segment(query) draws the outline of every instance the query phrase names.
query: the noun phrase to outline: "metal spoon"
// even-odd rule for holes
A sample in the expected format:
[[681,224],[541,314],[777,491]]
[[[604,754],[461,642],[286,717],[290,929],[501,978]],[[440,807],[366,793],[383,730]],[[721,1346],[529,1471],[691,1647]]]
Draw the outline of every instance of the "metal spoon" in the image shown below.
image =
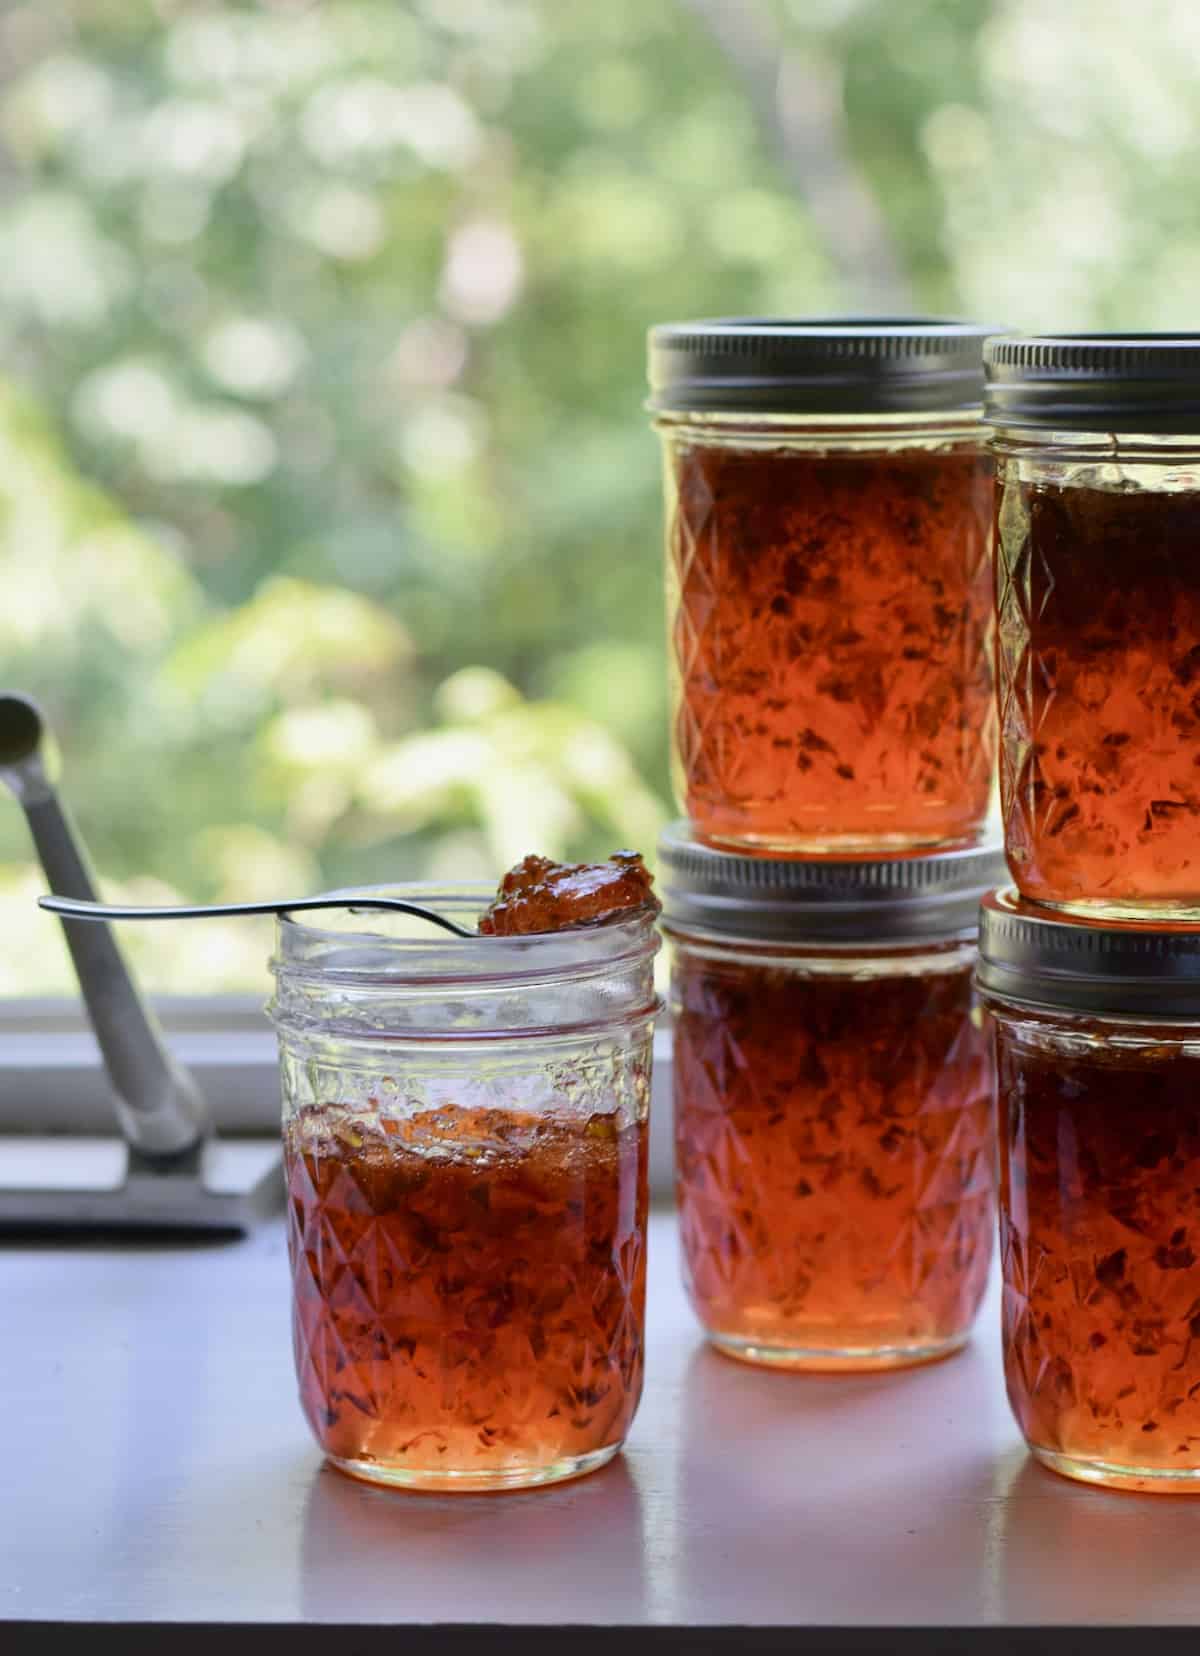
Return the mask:
[[[154,1016],[141,999],[115,938],[106,926],[81,926],[64,918],[64,934],[113,1089],[121,1131],[132,1149],[152,1159],[179,1159],[195,1153],[210,1132],[208,1109],[191,1076],[171,1057]],[[57,796],[45,755],[46,732],[41,712],[30,699],[15,693],[0,694],[0,781],[10,788],[23,809],[50,887],[65,897],[90,903],[95,901],[94,883],[80,840]]]
[[403,913],[424,920],[457,936],[478,941],[480,934],[439,913],[404,900],[386,897],[331,896],[296,899],[209,905],[178,905],[156,906],[119,905],[54,896],[44,896],[37,899],[40,907],[61,917],[84,921],[120,921],[165,920],[263,914],[285,915],[308,910],[344,908],[350,911],[377,910]]

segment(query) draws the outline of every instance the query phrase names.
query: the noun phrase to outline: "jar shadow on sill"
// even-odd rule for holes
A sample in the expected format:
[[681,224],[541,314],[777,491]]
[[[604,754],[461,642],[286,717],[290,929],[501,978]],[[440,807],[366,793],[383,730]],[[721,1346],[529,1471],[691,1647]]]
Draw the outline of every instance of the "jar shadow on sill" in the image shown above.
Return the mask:
[[[979,1347],[986,1329],[961,1353],[934,1364],[875,1373],[827,1375],[752,1369],[703,1347],[696,1350],[686,1372],[680,1500],[684,1549],[680,1591],[706,1600],[706,1619],[718,1624],[746,1619],[779,1624],[863,1622],[970,1624],[980,1618],[988,1543],[987,1513],[995,1458],[981,1443],[979,1410],[993,1411],[988,1361]],[[997,1440],[1012,1433],[1005,1414],[987,1422]]]
[[1195,1515],[1200,1512],[1196,1497],[1116,1491],[1071,1481],[1039,1465],[1032,1455],[1022,1453],[998,1469],[994,1548],[1001,1618],[1039,1624],[1092,1622],[1098,1624],[1200,1621],[1200,1579],[1195,1572]]
[[323,1461],[312,1478],[304,1508],[300,1563],[300,1596],[305,1620],[430,1623],[475,1620],[509,1623],[549,1619],[575,1623],[642,1620],[648,1608],[644,1561],[649,1542],[643,1531],[642,1498],[624,1453],[594,1474],[555,1486],[509,1492],[441,1495],[384,1489],[353,1481]]

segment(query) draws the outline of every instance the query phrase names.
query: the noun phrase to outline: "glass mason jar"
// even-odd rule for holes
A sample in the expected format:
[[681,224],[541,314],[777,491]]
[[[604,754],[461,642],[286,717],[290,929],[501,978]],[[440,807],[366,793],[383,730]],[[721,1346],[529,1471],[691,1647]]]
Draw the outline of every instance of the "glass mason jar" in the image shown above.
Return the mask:
[[965,1343],[985,1288],[992,1246],[994,1136],[990,1053],[972,983],[978,902],[1003,867],[999,847],[965,849],[917,860],[838,862],[739,857],[704,846],[678,824],[659,843],[659,877],[672,956],[671,994],[677,1191],[687,1291],[713,1345],[742,1360],[790,1368],[855,1370],[900,1366],[942,1357]]
[[[317,1441],[336,1467],[370,1481],[422,1489],[494,1489],[553,1482],[594,1470],[617,1453],[632,1420],[642,1388],[648,1116],[657,932],[652,916],[533,938],[452,938],[404,916],[333,911],[319,926],[284,918],[278,925],[273,1014],[280,1044],[295,1354],[302,1406]],[[387,888],[470,923],[489,901],[486,889]]]
[[918,318],[883,322],[735,320],[657,326],[649,336],[650,406],[662,438],[665,468],[667,603],[673,710],[672,765],[677,801],[703,839],[714,845],[795,853],[878,853],[966,842],[978,832],[988,810],[994,762],[990,548],[993,480],[981,424],[983,326]]
[[999,1129],[1004,1361],[1010,1405],[1034,1455],[1053,1470],[1084,1481],[1131,1489],[1200,1493],[1200,1399],[1195,1356],[1200,1318],[1200,931],[1122,927],[1075,921],[1023,903],[1011,890],[984,902],[978,975],[995,1031]]
[[1023,897],[1102,919],[1200,918],[1200,559],[1200,337],[1081,335],[995,340],[987,348],[987,403],[997,467],[996,532],[997,684],[1001,726],[1000,779],[1006,848],[1012,876]]

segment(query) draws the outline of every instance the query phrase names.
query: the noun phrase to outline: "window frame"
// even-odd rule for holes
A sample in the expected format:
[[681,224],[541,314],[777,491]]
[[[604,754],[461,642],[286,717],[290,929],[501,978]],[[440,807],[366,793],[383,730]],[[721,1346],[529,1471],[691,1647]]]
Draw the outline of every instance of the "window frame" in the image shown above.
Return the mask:
[[[110,1137],[115,1127],[110,1095],[97,1044],[81,1002],[66,996],[0,1001],[0,1138],[26,1135]],[[230,994],[199,997],[158,997],[151,1002],[174,1054],[192,1072],[209,1104],[217,1133],[228,1138],[270,1138],[278,1133],[280,1106],[276,1039],[259,996]],[[665,1018],[655,1031],[650,1140],[650,1191],[655,1201],[670,1201],[674,1182],[671,1134],[672,1044]]]

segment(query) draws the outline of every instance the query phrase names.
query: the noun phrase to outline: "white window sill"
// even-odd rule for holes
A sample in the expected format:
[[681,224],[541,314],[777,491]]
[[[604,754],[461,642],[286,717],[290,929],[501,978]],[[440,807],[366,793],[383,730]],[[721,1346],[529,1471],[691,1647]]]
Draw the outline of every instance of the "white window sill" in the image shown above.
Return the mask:
[[[28,1000],[0,1004],[0,1133],[103,1134],[113,1125],[108,1088],[95,1040],[79,1003],[66,1000]],[[154,1005],[175,1054],[194,1073],[208,1101],[219,1133],[250,1135],[275,1133],[279,1110],[276,1043],[259,1001],[251,997],[215,997],[196,1000],[170,998]]]

